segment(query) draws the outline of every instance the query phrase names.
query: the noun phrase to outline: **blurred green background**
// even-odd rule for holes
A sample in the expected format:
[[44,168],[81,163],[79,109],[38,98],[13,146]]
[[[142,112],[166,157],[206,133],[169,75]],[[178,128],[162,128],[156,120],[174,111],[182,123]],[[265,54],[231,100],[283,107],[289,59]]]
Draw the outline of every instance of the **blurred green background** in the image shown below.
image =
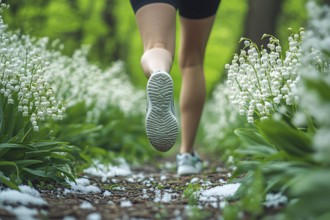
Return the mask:
[[[77,49],[86,44],[91,46],[88,59],[102,68],[108,67],[115,60],[124,60],[127,74],[129,74],[131,80],[137,87],[144,88],[146,81],[140,67],[140,57],[142,53],[142,45],[130,4],[128,0],[50,0],[9,0],[3,2],[10,5],[10,9],[5,11],[4,19],[11,30],[19,30],[24,34],[39,37],[48,37],[52,40],[59,39],[64,46],[63,53],[70,56]],[[287,28],[291,27],[296,30],[304,25],[306,17],[305,0],[222,0],[217,16],[213,31],[210,38],[206,54],[205,67],[208,96],[224,74],[224,65],[231,60],[233,54],[238,48],[238,41],[243,35],[255,41],[262,35],[256,32],[254,27],[260,28],[259,33],[271,32],[281,40],[289,35]],[[173,66],[172,73],[175,83],[175,97],[179,98],[180,82],[181,78],[176,60]],[[272,21],[262,18],[265,14],[270,16]],[[179,34],[179,23],[177,24],[177,41]],[[248,14],[255,14],[256,20]],[[264,25],[254,23],[264,21]],[[276,4],[278,8],[270,4]]]

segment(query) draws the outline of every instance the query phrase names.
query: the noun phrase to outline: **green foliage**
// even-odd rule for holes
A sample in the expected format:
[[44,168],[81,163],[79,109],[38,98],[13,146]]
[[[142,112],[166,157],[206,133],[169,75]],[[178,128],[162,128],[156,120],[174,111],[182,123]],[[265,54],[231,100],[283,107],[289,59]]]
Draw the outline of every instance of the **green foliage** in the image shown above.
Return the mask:
[[311,139],[310,135],[295,128],[291,127],[282,121],[268,120],[264,120],[266,121],[256,123],[256,125],[259,131],[263,138],[274,145],[280,151],[282,151],[293,157],[308,159],[307,157],[313,152],[311,145]]
[[97,121],[86,123],[86,114],[92,110],[83,103],[78,103],[68,108],[67,107],[65,118],[60,121],[53,121],[48,123],[47,126],[52,128],[52,135],[63,141],[70,143],[73,145],[81,147],[86,158],[89,161],[88,157],[96,158],[106,163],[112,162],[115,157],[122,157],[132,162],[139,162],[147,160],[154,156],[161,156],[150,146],[145,134],[143,119],[140,114],[134,115],[126,115],[117,106],[113,105],[105,112],[101,114]]
[[158,205],[158,207],[159,211],[155,214],[154,218],[156,219],[160,219],[158,220],[169,218],[170,212],[169,214],[169,210],[163,205],[162,204]]
[[[8,68],[17,64],[6,65],[8,54],[5,50],[1,50],[0,58],[4,60],[1,72],[2,76],[0,100],[0,182],[16,190],[18,184],[35,180],[63,182],[68,178],[74,180],[75,171],[81,171],[83,167],[91,165],[95,158],[107,163],[117,156],[122,156],[132,161],[148,159],[156,154],[149,144],[145,136],[142,114],[127,114],[114,101],[102,109],[97,120],[87,122],[88,113],[93,112],[95,106],[86,104],[87,99],[73,100],[74,104],[68,107],[62,121],[43,121],[37,129],[31,122],[32,114],[21,114],[24,106],[19,107],[18,101],[22,101],[16,92],[11,98],[4,90],[14,88],[16,81],[3,83]],[[328,201],[330,195],[329,180],[329,150],[315,148],[315,137],[323,123],[315,119],[317,114],[310,111],[309,123],[302,128],[295,125],[291,121],[296,109],[291,114],[281,118],[258,121],[253,125],[245,125],[237,114],[233,116],[237,122],[229,121],[228,126],[223,133],[223,142],[214,144],[226,147],[225,155],[234,155],[237,168],[233,176],[243,183],[233,199],[240,199],[224,209],[224,218],[229,219],[238,219],[242,210],[254,219],[262,216],[265,197],[269,192],[281,192],[288,196],[291,201],[285,208],[285,217],[294,218],[325,218],[330,215]],[[133,13],[126,12],[129,7],[128,1],[106,0],[94,2],[85,0],[71,1],[66,0],[54,1],[13,1],[11,10],[7,11],[6,18],[12,29],[20,28],[25,33],[30,33],[36,36],[49,36],[51,40],[60,38],[65,46],[63,52],[70,55],[83,44],[91,44],[90,60],[106,66],[109,60],[123,59],[127,61],[131,78],[136,84],[145,86],[146,81],[142,76],[138,61],[142,51],[142,46],[135,22]],[[240,34],[244,15],[248,3],[236,0],[222,3],[211,37],[206,57],[206,79],[209,93],[222,74],[220,69],[226,62],[232,51],[236,49],[235,40]],[[320,103],[329,103],[329,87],[326,80],[305,77],[303,83],[310,94],[316,94]],[[27,74],[30,69],[33,76],[45,63],[32,64],[32,59],[28,61],[28,56],[19,56],[23,65],[20,73]],[[195,194],[202,187],[198,184],[191,183],[183,190],[189,204],[197,204]],[[68,74],[74,74],[74,68],[80,71],[88,66],[75,60],[66,60],[62,65],[68,69]],[[298,0],[292,0],[285,4],[285,12],[288,16],[292,10],[304,20],[304,12],[294,9],[292,2],[298,3]],[[178,96],[180,84],[180,77],[177,63],[173,63],[173,77],[176,82],[175,91]],[[207,218],[208,214],[193,209],[191,218],[200,219]],[[19,36],[11,42],[19,42],[24,39],[23,45],[28,45],[28,37]],[[64,81],[69,87],[80,83],[74,80]],[[62,98],[72,98],[72,94],[64,93]],[[328,70],[316,67],[318,71],[325,74]],[[17,55],[26,54],[32,49],[28,46],[24,52]],[[233,125],[241,128],[234,130],[237,137],[233,135]],[[90,72],[96,73],[97,68],[91,67]],[[76,53],[75,57],[86,56],[82,53]],[[27,103],[31,103],[36,100],[30,97]],[[43,58],[48,58],[53,56],[45,53]],[[25,108],[35,110],[32,104]],[[165,211],[158,216],[163,217],[167,215]],[[213,108],[223,108],[224,104]],[[42,44],[43,49],[49,46]],[[164,187],[157,184],[158,189]],[[55,59],[51,60],[58,66]],[[214,121],[214,115],[209,118]],[[93,96],[94,101],[99,97]],[[218,56],[220,49],[221,57]],[[68,65],[73,62],[73,66]]]
[[226,205],[223,210],[223,218],[226,220],[235,220],[240,219],[239,217],[240,211],[238,206],[236,205]]
[[[16,185],[29,180],[38,180],[42,179],[64,183],[66,178],[68,178],[74,181],[74,167],[80,159],[79,153],[80,151],[78,147],[70,146],[64,143],[53,141],[40,141],[36,142],[16,143],[0,143],[0,167],[2,171],[1,182],[12,188],[17,189]],[[9,181],[5,176],[10,177]]]
[[[308,19],[307,15],[306,4],[308,0],[288,0],[290,1],[285,0],[287,1],[283,1],[281,16],[280,15],[277,21],[276,35],[280,40],[282,43],[292,31],[298,31],[300,27],[305,27]],[[288,45],[283,45],[283,49],[289,48],[288,47]]]
[[[308,6],[312,16],[308,34],[302,33],[301,55],[298,59],[298,64],[299,83],[295,95],[298,100],[293,108],[284,110],[280,108],[270,115],[269,119],[262,118],[255,121],[252,127],[235,129],[235,133],[240,139],[243,144],[241,148],[233,147],[232,154],[236,157],[234,161],[237,168],[233,176],[235,180],[241,182],[241,186],[234,196],[235,201],[232,206],[224,209],[224,214],[229,219],[239,218],[239,209],[252,218],[279,219],[326,219],[329,215],[330,206],[328,201],[330,189],[329,184],[329,145],[326,137],[329,133],[330,123],[327,116],[329,112],[328,106],[330,98],[328,94],[329,86],[329,48],[323,44],[319,44],[320,40],[329,37],[319,32],[320,28],[318,26],[330,16],[330,11],[325,7],[321,9],[311,2]],[[290,203],[268,200],[274,194],[285,195]],[[281,210],[278,214],[266,216],[264,205],[271,210]],[[270,99],[271,105],[275,104]]]
[[60,39],[64,46],[63,52],[68,55],[72,55],[74,51],[81,47],[82,44],[94,45],[91,50],[90,57],[94,62],[105,63],[109,62],[109,55],[105,56],[105,51],[101,51],[100,48],[107,50],[110,54],[114,52],[115,43],[108,37],[112,32],[113,30],[109,28],[111,24],[107,24],[106,15],[105,16],[106,1],[100,1],[92,2],[87,0],[71,1],[66,0],[52,1],[38,1],[30,0],[22,2],[13,0],[14,1],[10,1],[10,10],[5,12],[5,21],[9,24],[11,29],[20,29],[23,33],[38,37],[49,37],[52,41],[55,40]]
[[[260,195],[270,192],[275,191],[285,192],[292,198],[299,198],[297,201],[288,207],[288,215],[297,216],[298,207],[307,211],[300,216],[305,216],[309,213],[317,216],[325,211],[328,205],[322,205],[328,194],[330,189],[327,184],[329,176],[323,165],[314,160],[312,156],[314,151],[311,148],[311,144],[310,135],[286,124],[282,121],[268,120],[257,123],[258,130],[244,129],[237,130],[236,133],[246,144],[244,149],[237,150],[241,155],[243,160],[238,163],[236,172],[234,176],[238,176],[247,172],[249,173],[242,180],[242,186],[237,193],[237,197],[243,197],[242,204],[243,209],[251,213],[257,214],[261,213],[260,205],[262,204],[264,197]],[[311,198],[314,198],[318,205],[305,207],[309,202]],[[262,187],[263,177],[265,186]]]
[[212,213],[213,212],[203,209],[202,209],[197,206],[189,206],[189,207],[188,211],[189,210],[187,214],[188,219],[191,220],[198,220],[209,219],[211,217]]
[[262,204],[264,200],[264,188],[263,177],[260,170],[258,169],[257,168],[251,177],[251,183],[249,183],[249,187],[248,187],[245,195],[242,200],[242,203],[245,210],[249,212],[253,213],[256,215],[261,213],[263,209]]
[[202,186],[198,183],[189,183],[186,188],[185,188],[183,192],[183,196],[188,199],[188,204],[191,205],[197,205],[197,199],[196,194],[200,189],[201,191]]
[[288,207],[288,215],[292,217],[304,218],[308,216],[311,218],[318,217],[321,219],[325,219],[325,217],[330,215],[329,207],[330,208],[329,202],[330,190],[329,184],[330,176],[328,168],[322,169],[316,167],[307,170],[303,173],[301,173],[297,179],[290,188],[290,194],[298,199]]
[[[51,135],[50,129],[44,126],[43,122],[47,119],[60,119],[62,116],[63,105],[53,96],[53,91],[45,81],[43,73],[46,63],[39,53],[44,47],[43,40],[37,41],[32,39],[27,36],[23,36],[8,32],[0,14],[0,28],[1,44],[0,59],[1,61],[0,70],[1,81],[0,90],[0,178],[2,183],[12,188],[17,189],[17,185],[30,180],[42,180],[53,181],[63,183],[68,179],[74,180],[75,170],[75,166],[79,163],[83,161],[79,154],[80,149],[67,143],[60,141]],[[1,5],[1,10],[6,6]]]

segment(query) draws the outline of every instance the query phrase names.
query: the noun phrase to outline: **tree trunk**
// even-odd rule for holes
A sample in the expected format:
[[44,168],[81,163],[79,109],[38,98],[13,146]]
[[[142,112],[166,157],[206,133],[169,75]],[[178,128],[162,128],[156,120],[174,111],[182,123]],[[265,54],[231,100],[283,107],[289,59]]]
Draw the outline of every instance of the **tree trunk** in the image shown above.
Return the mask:
[[[116,4],[116,0],[106,0],[105,3],[105,8],[102,14],[103,19],[107,25],[109,29],[109,33],[107,37],[110,39],[112,39],[112,50],[109,57],[110,57],[115,60],[117,60],[119,57],[120,49],[117,44],[116,40],[116,26],[118,23],[115,16],[113,12],[114,9]],[[102,52],[102,50],[101,48],[106,44],[107,40],[108,39],[100,39],[99,45]],[[109,50],[107,53],[109,54]]]
[[[251,39],[254,42],[259,46],[264,45],[264,46],[268,43],[268,39],[261,40],[263,34],[270,34],[275,35],[276,26],[276,22],[279,15],[281,11],[282,5],[283,0],[249,0],[249,8],[246,17],[243,37]],[[219,82],[223,82],[227,77],[227,73],[225,69],[224,72]],[[244,44],[243,43],[238,46],[237,51],[239,52],[242,48]]]
[[244,34],[243,36],[250,39],[254,42],[259,46],[267,44],[267,40],[261,40],[263,33],[275,35],[276,24],[277,18],[280,13],[283,0],[249,0],[249,9],[246,18]]

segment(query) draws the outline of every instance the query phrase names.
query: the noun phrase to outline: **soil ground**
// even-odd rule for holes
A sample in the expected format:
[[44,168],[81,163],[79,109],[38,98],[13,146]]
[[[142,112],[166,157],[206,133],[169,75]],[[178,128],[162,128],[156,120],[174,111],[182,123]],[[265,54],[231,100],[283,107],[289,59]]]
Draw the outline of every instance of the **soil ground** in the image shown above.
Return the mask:
[[[207,185],[207,188],[223,185],[228,178],[228,171],[218,166],[219,164],[213,163],[207,166],[204,170],[202,174],[179,177],[175,171],[174,163],[167,163],[167,166],[160,167],[156,167],[151,164],[143,166],[132,168],[132,175],[123,177],[112,177],[103,182],[100,178],[88,176],[84,176],[89,179],[91,184],[99,187],[102,192],[85,194],[83,193],[63,193],[65,189],[61,186],[51,187],[48,189],[39,190],[43,199],[47,201],[48,205],[44,207],[36,207],[39,211],[38,219],[71,219],[67,217],[73,217],[76,219],[112,219],[110,220],[128,219],[221,219],[221,212],[220,203],[212,203],[191,201],[192,197],[187,197],[187,186],[192,182],[200,183],[200,185]],[[0,219],[6,220],[15,218],[4,210],[0,210]],[[166,193],[170,195],[170,199],[164,199]],[[83,208],[82,203],[89,204]],[[105,195],[104,192],[110,192],[110,195]],[[200,205],[198,206],[192,206],[192,203]]]

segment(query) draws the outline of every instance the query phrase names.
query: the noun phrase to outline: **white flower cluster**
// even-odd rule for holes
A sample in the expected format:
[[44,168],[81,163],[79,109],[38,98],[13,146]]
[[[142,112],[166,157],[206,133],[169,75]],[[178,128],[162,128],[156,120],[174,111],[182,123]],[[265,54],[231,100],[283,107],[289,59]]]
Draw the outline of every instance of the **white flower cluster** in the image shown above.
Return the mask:
[[123,63],[120,61],[115,62],[110,68],[104,71],[99,68],[95,65],[90,64],[87,59],[87,54],[88,50],[86,47],[79,50],[77,50],[72,57],[67,57],[50,51],[47,56],[51,62],[46,71],[46,79],[51,85],[58,97],[62,98],[66,101],[67,108],[81,102],[84,102],[89,111],[86,120],[89,122],[96,122],[102,113],[106,112],[114,106],[118,107],[125,114],[139,114],[144,111],[145,97],[144,92],[135,88],[129,80],[128,76],[124,73]]
[[298,70],[300,65],[299,60],[301,55],[300,44],[305,32],[301,30],[300,32],[289,37],[289,48],[285,53],[285,57],[282,56],[282,48],[277,38],[265,34],[263,37],[269,37],[269,42],[266,48],[259,49],[253,42],[247,39],[243,38],[245,47],[241,51],[239,55],[235,55],[231,63],[225,66],[228,71],[228,78],[227,83],[231,90],[230,99],[234,106],[236,106],[241,115],[246,115],[249,123],[253,123],[255,119],[264,119],[273,113],[278,111],[282,113],[286,111],[284,106],[293,106],[297,103],[299,98],[296,92],[299,79]]
[[298,90],[301,94],[301,105],[316,122],[318,128],[315,133],[313,146],[314,146],[317,152],[317,158],[329,163],[330,149],[329,145],[330,139],[330,100],[329,96],[330,80],[330,7],[325,5],[319,6],[311,0],[307,5],[309,16],[308,28],[301,46],[303,53],[301,60],[302,65],[300,69],[301,79],[302,83]]
[[[41,55],[46,46],[46,39],[42,39],[38,41],[32,39],[28,36],[21,36],[7,31],[7,29],[0,13],[0,100],[3,102],[1,108],[5,109],[7,105],[11,105],[15,106],[14,108],[24,116],[29,118],[34,130],[39,131],[38,120],[43,120],[47,117],[50,117],[56,120],[61,119],[64,109],[61,102],[55,98],[53,91],[45,79],[44,76],[48,63]],[[1,8],[6,7],[2,5]]]

